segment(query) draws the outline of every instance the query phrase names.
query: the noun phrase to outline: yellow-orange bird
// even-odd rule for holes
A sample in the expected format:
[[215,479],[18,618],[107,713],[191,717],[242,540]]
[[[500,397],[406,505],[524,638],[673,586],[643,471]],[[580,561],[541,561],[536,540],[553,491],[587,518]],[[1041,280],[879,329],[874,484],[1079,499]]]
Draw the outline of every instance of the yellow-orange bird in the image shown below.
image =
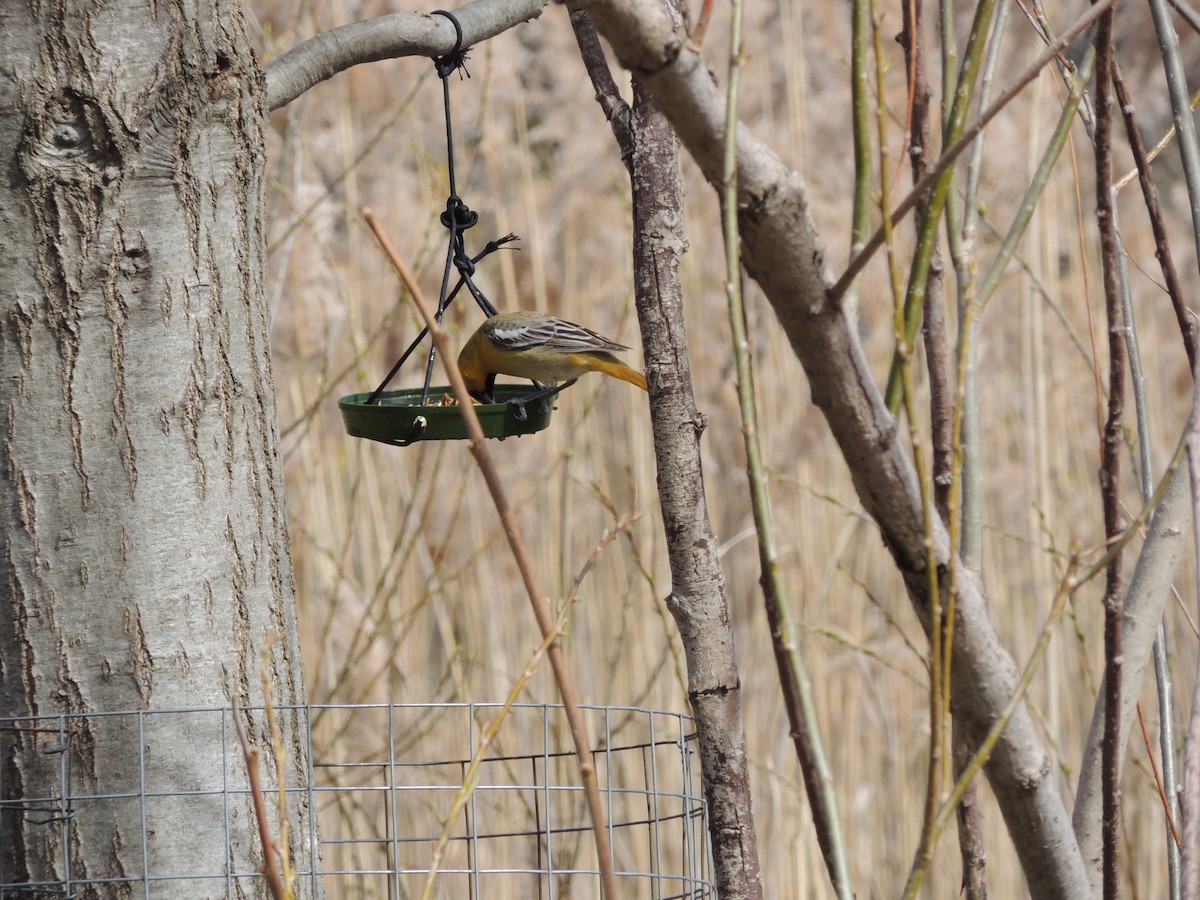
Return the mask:
[[[645,376],[619,360],[610,352],[631,349],[582,326],[551,316],[531,311],[518,311],[491,316],[480,326],[463,347],[458,359],[458,365],[472,398],[490,403],[497,373],[527,379],[552,388],[562,381],[564,388],[586,372],[599,372],[647,389]],[[556,394],[557,388],[542,395]]]

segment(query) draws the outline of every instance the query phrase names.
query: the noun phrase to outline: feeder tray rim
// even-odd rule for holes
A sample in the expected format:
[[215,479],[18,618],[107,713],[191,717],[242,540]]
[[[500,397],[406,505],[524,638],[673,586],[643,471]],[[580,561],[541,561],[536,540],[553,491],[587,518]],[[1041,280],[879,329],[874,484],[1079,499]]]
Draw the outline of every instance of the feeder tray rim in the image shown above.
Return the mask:
[[[351,435],[397,446],[406,446],[418,441],[470,439],[458,405],[421,405],[422,387],[383,391],[374,403],[367,403],[373,392],[351,394],[338,399],[346,431]],[[475,405],[474,409],[487,438],[500,438],[535,433],[549,426],[552,408],[543,409],[538,403],[528,405],[525,419],[518,418],[516,407],[507,401],[531,393],[531,386],[518,384],[499,384],[493,390],[496,403]],[[433,385],[428,390],[429,398],[440,398],[453,392],[449,386]]]

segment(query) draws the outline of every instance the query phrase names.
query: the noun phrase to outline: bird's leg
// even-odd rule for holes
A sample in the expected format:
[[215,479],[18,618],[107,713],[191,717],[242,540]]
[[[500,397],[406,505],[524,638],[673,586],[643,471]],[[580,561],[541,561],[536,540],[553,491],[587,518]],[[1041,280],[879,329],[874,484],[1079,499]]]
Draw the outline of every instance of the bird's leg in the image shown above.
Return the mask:
[[560,385],[547,385],[534,381],[537,390],[525,396],[513,398],[508,401],[514,408],[514,413],[517,420],[523,422],[527,419],[526,405],[535,400],[540,401],[540,409],[543,414],[549,413],[551,399],[564,389],[574,384],[577,379],[571,379]]
[[[534,395],[539,401],[540,410],[543,415],[549,415],[551,408],[551,402],[561,391],[575,383],[578,379],[571,379],[560,385],[551,384],[543,388],[540,396]],[[532,398],[526,398],[527,401]]]

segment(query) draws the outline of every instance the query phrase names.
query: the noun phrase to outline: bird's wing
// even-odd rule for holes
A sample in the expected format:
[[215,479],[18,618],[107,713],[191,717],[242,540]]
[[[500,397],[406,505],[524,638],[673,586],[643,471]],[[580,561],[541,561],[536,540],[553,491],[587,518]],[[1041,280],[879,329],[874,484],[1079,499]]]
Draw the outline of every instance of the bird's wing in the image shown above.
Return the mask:
[[499,348],[516,351],[545,346],[561,352],[572,352],[606,350],[625,350],[629,348],[584,327],[552,316],[509,318],[502,316],[487,320],[482,327],[486,336]]

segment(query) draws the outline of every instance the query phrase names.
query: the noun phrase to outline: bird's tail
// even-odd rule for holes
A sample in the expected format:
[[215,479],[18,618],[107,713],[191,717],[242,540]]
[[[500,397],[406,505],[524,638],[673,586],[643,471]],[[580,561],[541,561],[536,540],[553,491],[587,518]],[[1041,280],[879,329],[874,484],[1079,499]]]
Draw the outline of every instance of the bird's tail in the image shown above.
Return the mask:
[[597,352],[589,354],[593,362],[593,370],[597,371],[632,384],[643,390],[647,390],[647,382],[644,374],[633,369],[611,354],[606,352]]

